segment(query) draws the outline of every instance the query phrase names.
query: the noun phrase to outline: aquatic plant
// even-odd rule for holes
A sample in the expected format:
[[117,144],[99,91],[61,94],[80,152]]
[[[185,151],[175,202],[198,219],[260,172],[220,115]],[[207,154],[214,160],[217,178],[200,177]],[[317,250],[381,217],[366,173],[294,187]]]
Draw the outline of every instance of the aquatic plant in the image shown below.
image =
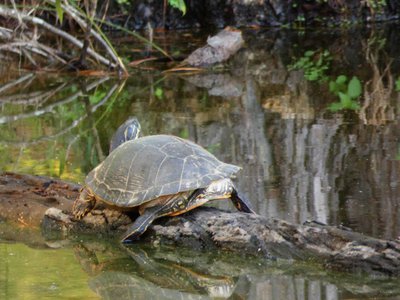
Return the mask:
[[310,81],[326,81],[328,78],[326,72],[329,68],[332,60],[332,56],[328,50],[316,51],[309,50],[304,53],[303,57],[302,57],[295,62],[288,66],[288,70],[303,70],[305,78]]
[[329,105],[328,109],[335,112],[343,109],[356,110],[360,109],[360,106],[357,100],[361,94],[362,88],[360,80],[354,75],[349,82],[345,75],[339,75],[335,81],[329,81],[329,91],[339,97],[339,101]]

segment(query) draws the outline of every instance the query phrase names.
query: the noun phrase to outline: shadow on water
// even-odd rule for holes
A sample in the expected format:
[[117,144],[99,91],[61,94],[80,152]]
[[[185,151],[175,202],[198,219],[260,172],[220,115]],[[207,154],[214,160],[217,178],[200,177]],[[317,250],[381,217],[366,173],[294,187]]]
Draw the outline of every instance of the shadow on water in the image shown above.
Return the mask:
[[[283,30],[257,31],[247,30],[244,34],[247,45],[229,64],[229,71],[209,72],[192,75],[166,75],[149,71],[137,72],[124,82],[111,78],[76,78],[43,76],[27,73],[23,75],[8,74],[0,79],[0,170],[56,176],[65,179],[82,182],[86,174],[107,155],[110,138],[119,125],[133,115],[139,119],[144,135],[163,133],[177,135],[197,142],[224,161],[240,165],[243,169],[237,181],[238,186],[252,202],[256,211],[267,217],[271,216],[298,223],[311,219],[333,225],[341,224],[366,234],[388,239],[400,236],[399,112],[400,66],[398,25],[379,28],[318,31],[289,31]],[[247,272],[211,272],[213,266],[196,253],[187,256],[201,260],[200,265],[177,262],[184,254],[168,260],[175,251],[147,249],[129,249],[123,259],[137,265],[127,273],[122,269],[102,271],[90,280],[90,287],[99,294],[112,292],[115,286],[127,286],[115,291],[122,293],[139,286],[144,294],[148,289],[171,298],[177,290],[210,298],[210,288],[201,280],[222,284],[213,291],[231,292],[232,299],[262,297],[260,290],[282,299],[289,295],[296,295],[303,299],[328,299],[328,295],[346,299],[347,290],[357,296],[365,283],[374,292],[361,295],[398,294],[394,289],[374,288],[372,282],[350,284],[354,290],[340,280],[342,276],[326,275],[320,269],[315,277],[303,276],[304,265],[292,274],[286,272],[285,268],[263,267]],[[156,283],[154,278],[163,278],[162,270],[174,270],[170,272],[191,282],[191,287],[184,291],[180,288],[167,295],[170,286]],[[228,271],[235,266],[246,269],[250,260],[240,263],[236,257],[223,267]],[[145,269],[144,265],[161,270]],[[229,208],[229,203],[219,203]]]

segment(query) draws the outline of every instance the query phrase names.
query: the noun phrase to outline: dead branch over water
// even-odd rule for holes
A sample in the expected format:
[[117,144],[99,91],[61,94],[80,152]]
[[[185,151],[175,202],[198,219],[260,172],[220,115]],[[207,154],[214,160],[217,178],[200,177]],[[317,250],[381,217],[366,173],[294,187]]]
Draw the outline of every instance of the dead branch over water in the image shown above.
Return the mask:
[[[125,73],[127,72],[124,65],[111,46],[99,32],[93,29],[92,22],[93,18],[87,17],[69,4],[65,3],[61,7],[63,11],[68,17],[79,25],[83,31],[87,33],[84,41],[80,40],[69,33],[61,29],[34,14],[39,11],[34,8],[28,11],[22,9],[10,8],[5,5],[0,5],[0,16],[6,20],[0,30],[0,38],[4,43],[0,47],[0,51],[14,53],[27,59],[33,66],[39,66],[38,56],[51,61],[54,60],[64,65],[70,65],[70,61],[79,60],[66,50],[69,45],[82,50],[77,68],[86,65],[86,54],[98,63],[112,69],[118,69]],[[59,37],[68,42],[67,46],[61,51],[41,40],[41,36],[50,34]],[[110,58],[106,57],[95,50],[93,44],[89,42],[89,38],[93,38],[104,50]],[[57,1],[49,0],[47,2],[54,6]],[[14,22],[18,22],[17,30]]]

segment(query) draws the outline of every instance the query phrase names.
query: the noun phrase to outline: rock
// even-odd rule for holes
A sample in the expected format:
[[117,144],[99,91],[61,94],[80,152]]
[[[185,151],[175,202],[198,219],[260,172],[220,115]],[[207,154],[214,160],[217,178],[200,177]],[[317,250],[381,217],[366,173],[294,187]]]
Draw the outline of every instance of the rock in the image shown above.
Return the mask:
[[209,66],[214,64],[223,62],[227,60],[244,46],[244,42],[241,31],[227,27],[216,35],[207,39],[207,45],[196,50],[191,54],[188,57],[184,62],[192,66]]

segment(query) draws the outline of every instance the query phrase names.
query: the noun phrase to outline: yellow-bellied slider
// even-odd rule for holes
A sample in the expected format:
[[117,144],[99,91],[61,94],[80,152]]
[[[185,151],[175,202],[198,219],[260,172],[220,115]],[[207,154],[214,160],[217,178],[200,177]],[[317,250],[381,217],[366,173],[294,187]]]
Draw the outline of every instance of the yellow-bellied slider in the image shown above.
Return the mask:
[[135,239],[141,235],[156,218],[167,215],[172,216],[178,215],[197,207],[211,200],[230,198],[238,209],[244,212],[253,213],[248,201],[239,196],[231,179],[239,171],[240,167],[222,162],[202,147],[188,140],[169,135],[156,135],[137,138],[138,134],[134,134],[136,139],[124,142],[113,150],[108,157],[87,175],[84,186],[74,204],[73,211],[75,217],[81,218],[94,208],[97,199],[118,207],[129,208],[138,207],[140,215],[128,229],[123,236],[122,241]]

